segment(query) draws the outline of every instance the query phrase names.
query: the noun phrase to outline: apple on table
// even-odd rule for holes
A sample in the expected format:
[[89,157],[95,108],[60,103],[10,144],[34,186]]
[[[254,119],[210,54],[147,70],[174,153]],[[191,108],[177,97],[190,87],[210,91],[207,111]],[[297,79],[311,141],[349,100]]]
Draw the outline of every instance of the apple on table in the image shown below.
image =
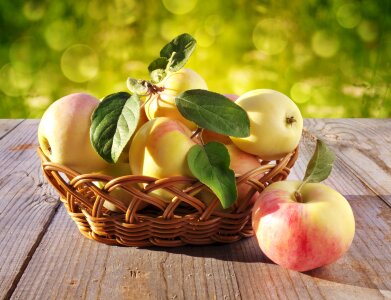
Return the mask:
[[254,205],[252,215],[252,223],[259,245],[264,254],[274,262],[286,268],[298,271],[306,271],[332,263],[340,257],[350,248],[355,232],[355,224],[353,212],[347,200],[339,192],[319,182],[328,177],[331,170],[333,158],[326,146],[318,140],[317,149],[309,164],[304,181],[283,181],[272,183],[261,193]]

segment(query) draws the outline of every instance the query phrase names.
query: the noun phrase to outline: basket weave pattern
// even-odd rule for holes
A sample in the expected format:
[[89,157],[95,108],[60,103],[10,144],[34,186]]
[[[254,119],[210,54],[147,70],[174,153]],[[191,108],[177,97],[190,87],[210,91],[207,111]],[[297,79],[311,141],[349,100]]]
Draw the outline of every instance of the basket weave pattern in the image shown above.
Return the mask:
[[[254,234],[251,223],[251,211],[254,203],[255,194],[262,191],[270,183],[286,179],[298,156],[298,149],[276,162],[260,161],[260,166],[253,170],[236,178],[238,188],[242,185],[251,185],[249,191],[242,199],[238,199],[229,212],[218,209],[219,201],[214,195],[208,205],[193,196],[201,191],[208,188],[194,178],[182,177],[173,177],[160,179],[144,176],[129,175],[116,178],[99,174],[80,174],[62,165],[51,162],[38,147],[38,152],[46,178],[59,193],[69,215],[77,225],[81,233],[88,238],[107,244],[129,246],[153,246],[174,247],[189,244],[204,245],[214,243],[231,243]],[[122,189],[132,200],[129,206],[114,197],[112,191]],[[158,194],[153,191],[162,189],[171,194],[173,198],[169,203],[159,198]],[[115,206],[119,212],[111,212],[103,206],[106,200]],[[102,183],[102,189],[96,185],[97,181]]]

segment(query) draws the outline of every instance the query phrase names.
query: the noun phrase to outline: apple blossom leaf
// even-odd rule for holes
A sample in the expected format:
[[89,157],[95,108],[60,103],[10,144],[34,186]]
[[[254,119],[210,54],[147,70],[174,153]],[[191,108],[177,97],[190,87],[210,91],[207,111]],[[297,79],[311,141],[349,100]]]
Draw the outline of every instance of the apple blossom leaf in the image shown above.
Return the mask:
[[189,151],[187,157],[188,166],[193,175],[212,190],[220,200],[223,208],[228,208],[235,202],[238,194],[236,184],[234,171],[229,168],[230,162],[230,158],[228,150],[223,144],[216,142],[210,142],[204,146],[200,145],[194,145]]
[[140,115],[140,102],[137,94],[130,95],[129,93],[124,92],[120,92],[106,96],[99,104],[93,113],[90,129],[90,139],[93,147],[98,154],[109,163],[115,163],[118,159],[136,129]]
[[127,80],[127,87],[130,91],[132,94],[143,95],[147,94],[148,90],[148,87],[145,80],[140,80],[132,78],[129,77]]
[[196,89],[186,91],[175,98],[177,108],[182,115],[187,119],[194,122],[200,127],[225,135],[239,137],[247,137],[250,133],[250,123],[246,111],[223,95],[205,90]]
[[170,42],[163,47],[160,52],[160,56],[168,59],[168,63],[166,67],[166,71],[173,72],[177,71],[183,67],[186,63],[194,50],[196,46],[196,40],[190,35],[186,33],[180,35],[175,38]]
[[166,76],[167,75],[166,70],[169,60],[165,57],[160,57],[151,62],[149,66],[148,65],[148,70],[153,83],[158,83],[163,80]]
[[311,159],[308,164],[306,172],[304,177],[303,182],[310,183],[315,183],[320,182],[324,180],[328,177],[331,172],[334,160],[335,160],[335,155],[327,146],[322,140],[318,139],[315,151]]

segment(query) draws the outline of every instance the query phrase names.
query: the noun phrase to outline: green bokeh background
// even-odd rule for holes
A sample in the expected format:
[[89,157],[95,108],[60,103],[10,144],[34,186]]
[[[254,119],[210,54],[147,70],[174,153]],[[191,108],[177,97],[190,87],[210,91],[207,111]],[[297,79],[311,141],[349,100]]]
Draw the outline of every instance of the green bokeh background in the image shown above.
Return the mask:
[[297,0],[272,1],[182,0],[143,1],[129,0],[105,1],[101,0],[33,1],[7,0],[0,3],[0,118],[39,118],[51,102],[69,93],[83,91],[101,98],[110,93],[126,90],[126,77],[148,78],[147,66],[158,54],[161,47],[177,35],[184,32],[190,33],[198,40],[198,46],[187,66],[194,69],[205,78],[211,90],[222,93],[241,93],[258,88],[272,88],[287,94],[298,104],[305,117],[391,117],[391,96],[390,87],[391,71],[391,0],[362,1],[320,0],[301,1]]

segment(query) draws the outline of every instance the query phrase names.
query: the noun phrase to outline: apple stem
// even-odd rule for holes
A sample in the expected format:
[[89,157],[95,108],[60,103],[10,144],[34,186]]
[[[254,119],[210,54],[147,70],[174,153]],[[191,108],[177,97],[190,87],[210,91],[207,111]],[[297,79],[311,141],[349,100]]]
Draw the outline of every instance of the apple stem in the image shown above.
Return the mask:
[[299,191],[295,191],[294,196],[296,201],[300,203],[304,202],[303,201],[302,195]]
[[205,145],[203,140],[202,137],[203,128],[199,127],[198,126],[195,132],[194,132],[190,138],[192,139],[196,137],[199,139],[202,145]]
[[297,189],[294,194],[295,200],[300,203],[304,202],[303,201],[303,198],[301,192],[302,187],[303,187],[306,182],[307,181],[305,181],[301,182],[301,183]]
[[146,103],[150,101],[151,97],[152,94],[150,93],[147,94],[147,99],[141,104],[140,109],[144,109],[143,108],[146,104]]

